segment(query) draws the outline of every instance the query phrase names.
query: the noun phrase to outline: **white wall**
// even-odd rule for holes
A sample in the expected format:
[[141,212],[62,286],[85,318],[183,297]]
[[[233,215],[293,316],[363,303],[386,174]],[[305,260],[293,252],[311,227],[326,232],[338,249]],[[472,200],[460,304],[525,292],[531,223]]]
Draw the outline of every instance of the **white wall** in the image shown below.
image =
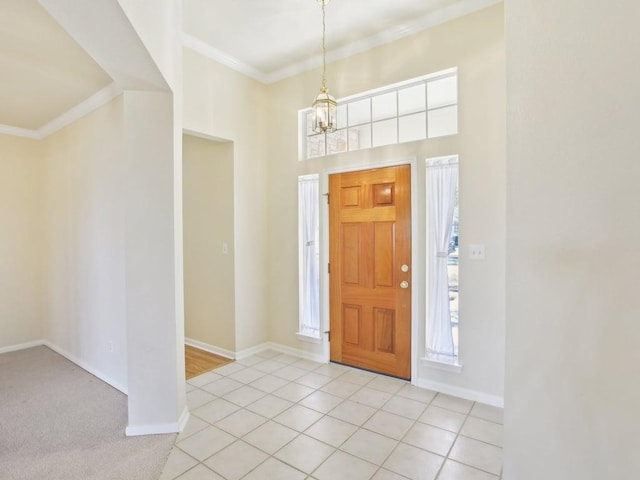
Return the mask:
[[[127,435],[175,431],[184,406],[184,361],[181,256],[181,230],[179,254],[176,245],[177,228],[181,228],[182,184],[176,185],[175,176],[173,98],[170,92],[143,92],[127,91],[123,94],[124,100],[123,128],[125,169],[125,213],[127,313],[127,367],[129,386]],[[180,223],[176,226],[176,201],[180,207]],[[176,256],[180,255],[180,273],[176,270]]]
[[183,51],[184,85],[184,130],[209,136],[234,141],[234,194],[235,284],[236,351],[240,351],[268,341],[267,300],[267,206],[268,202],[266,180],[268,170],[271,166],[267,154],[267,130],[265,118],[267,108],[266,87],[258,82],[219,64],[189,49]]
[[473,395],[498,404],[502,401],[504,358],[505,143],[503,8],[498,5],[353,57],[328,65],[328,84],[334,96],[343,97],[456,66],[459,70],[459,135],[326,157],[298,162],[297,111],[310,105],[320,86],[320,71],[311,71],[269,86],[270,114],[279,120],[270,123],[268,185],[269,211],[269,314],[270,340],[319,355],[321,347],[296,340],[295,332],[298,328],[297,201],[297,176],[340,167],[367,167],[375,163],[416,157],[422,167],[417,171],[418,204],[413,206],[418,211],[417,236],[413,239],[421,253],[417,260],[418,270],[413,272],[413,294],[419,298],[419,355],[423,356],[425,349],[424,335],[425,215],[424,203],[425,183],[424,158],[455,154],[460,154],[460,239],[463,251],[469,243],[480,243],[486,246],[486,261],[470,261],[463,255],[460,261],[460,360],[464,368],[459,375],[422,366],[413,376],[423,385],[438,388],[446,385],[460,395]]
[[638,293],[640,178],[640,109],[640,71],[638,67],[640,3],[636,2],[587,0],[544,1],[506,0],[508,129],[507,254],[507,341],[505,407],[505,480],[564,480],[637,479],[640,471],[637,430],[640,399],[640,300]]
[[125,246],[127,371],[129,412],[127,434],[159,433],[176,430],[179,422],[186,421],[184,382],[184,311],[182,273],[182,205],[181,51],[181,3],[175,0],[136,3],[130,0],[77,3],[66,0],[42,0],[44,7],[114,80],[124,94],[121,137],[124,166],[124,224]]
[[91,114],[42,140],[42,156],[39,160],[44,176],[44,221],[46,338],[54,345],[117,386],[126,390],[127,382],[126,357],[126,286],[125,282],[124,167],[122,134],[123,101],[121,96]]
[[42,339],[44,335],[42,273],[42,218],[42,182],[43,174],[38,141],[4,135],[0,135],[0,351],[6,348]]
[[[234,269],[233,144],[229,142],[223,143],[185,135],[183,141],[184,244],[185,296],[185,337],[231,352],[235,352],[235,296]],[[223,253],[223,244],[227,244],[227,252]]]
[[[175,0],[141,2],[133,0],[118,0],[137,37],[153,60],[154,65],[170,87],[162,92],[140,92],[133,88],[125,93],[125,137],[127,164],[127,283],[129,299],[127,328],[129,347],[128,369],[130,382],[128,435],[176,431],[178,421],[186,423],[184,349],[184,315],[182,185],[182,2]],[[136,72],[139,66],[135,62],[124,65],[128,71]],[[127,55],[128,48],[118,52],[120,57]]]
[[187,418],[184,387],[184,334],[182,268],[182,152],[181,3],[175,0],[141,2],[111,0],[81,4],[67,0],[40,0],[44,7],[79,45],[85,49],[125,93],[121,97],[42,141],[44,224],[44,334],[55,347],[81,365],[128,393],[129,409],[127,434],[175,432]]

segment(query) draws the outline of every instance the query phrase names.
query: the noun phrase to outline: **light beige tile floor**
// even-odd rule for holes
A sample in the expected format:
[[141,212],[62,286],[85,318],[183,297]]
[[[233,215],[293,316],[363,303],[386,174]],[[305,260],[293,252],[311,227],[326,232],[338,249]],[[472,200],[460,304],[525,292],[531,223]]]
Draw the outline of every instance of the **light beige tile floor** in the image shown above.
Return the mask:
[[224,366],[189,380],[187,384],[187,402],[191,412],[189,423],[180,435],[163,471],[161,480],[404,480],[500,480],[502,471],[502,409],[415,387],[403,381],[334,364],[321,364],[272,351],[265,352]]

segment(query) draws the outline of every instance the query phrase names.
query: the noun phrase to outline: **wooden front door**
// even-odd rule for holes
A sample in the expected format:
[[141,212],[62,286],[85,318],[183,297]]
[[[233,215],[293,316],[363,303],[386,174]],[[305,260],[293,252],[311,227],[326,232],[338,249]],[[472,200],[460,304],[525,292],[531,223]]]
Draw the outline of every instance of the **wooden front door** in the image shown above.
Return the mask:
[[411,222],[410,165],[330,175],[329,180],[330,292],[330,360],[407,379],[411,377]]

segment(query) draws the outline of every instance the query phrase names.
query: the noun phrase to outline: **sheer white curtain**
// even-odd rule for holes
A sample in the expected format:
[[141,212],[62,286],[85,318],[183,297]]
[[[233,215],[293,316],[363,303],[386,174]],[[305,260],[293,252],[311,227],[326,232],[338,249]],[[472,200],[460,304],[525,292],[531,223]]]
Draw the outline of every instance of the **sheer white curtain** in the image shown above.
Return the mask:
[[451,236],[453,222],[458,175],[458,164],[457,157],[432,160],[427,163],[427,186],[429,223],[428,228],[428,249],[429,267],[427,341],[427,353],[430,354],[455,356],[451,324],[449,296],[449,285],[447,268],[449,243]]
[[300,333],[318,337],[320,328],[319,299],[319,209],[319,180],[318,175],[307,175],[299,178],[299,219],[301,227],[300,246],[301,253],[300,258],[301,263],[300,282]]

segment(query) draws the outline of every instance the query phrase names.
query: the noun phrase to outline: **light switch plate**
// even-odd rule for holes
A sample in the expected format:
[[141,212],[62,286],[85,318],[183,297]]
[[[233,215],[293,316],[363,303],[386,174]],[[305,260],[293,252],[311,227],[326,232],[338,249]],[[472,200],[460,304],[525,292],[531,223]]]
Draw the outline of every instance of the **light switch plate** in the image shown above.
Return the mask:
[[475,260],[484,260],[485,256],[485,249],[484,245],[480,244],[471,244],[473,245],[469,245],[469,258]]

